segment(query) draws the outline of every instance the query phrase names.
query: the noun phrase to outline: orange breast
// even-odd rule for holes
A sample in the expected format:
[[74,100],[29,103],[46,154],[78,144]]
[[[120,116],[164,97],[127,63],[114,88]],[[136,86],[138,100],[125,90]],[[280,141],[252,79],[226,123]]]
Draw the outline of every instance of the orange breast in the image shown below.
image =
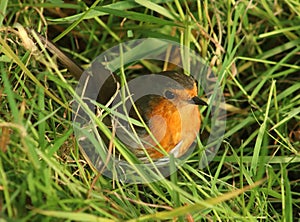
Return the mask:
[[[144,138],[141,138],[145,141],[144,146],[148,153],[151,158],[156,159],[160,158],[164,156],[166,152],[169,153],[178,143],[182,141],[182,145],[181,146],[177,157],[178,157],[185,153],[195,139],[199,130],[200,126],[200,119],[198,107],[194,105],[188,105],[184,107],[179,108],[174,105],[170,100],[162,99],[159,104],[154,104],[157,106],[151,111],[151,116],[152,117],[148,116],[149,120],[149,128],[153,135],[155,139],[148,135]],[[160,149],[163,148],[165,152]],[[152,104],[148,104],[151,106]]]

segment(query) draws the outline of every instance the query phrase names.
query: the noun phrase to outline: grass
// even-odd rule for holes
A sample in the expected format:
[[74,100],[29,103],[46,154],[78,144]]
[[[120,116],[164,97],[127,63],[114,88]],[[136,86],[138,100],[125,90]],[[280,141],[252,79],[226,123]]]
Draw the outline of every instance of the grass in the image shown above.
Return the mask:
[[[76,1],[67,4],[62,1],[5,1],[0,2],[0,68],[1,72],[0,99],[0,213],[1,221],[161,221],[165,220],[184,221],[295,221],[300,218],[299,195],[300,151],[300,25],[300,3],[291,0],[281,1],[191,1],[179,0],[159,1],[96,1],[92,4],[88,1]],[[85,69],[96,56],[121,42],[135,39],[151,37],[175,41],[196,51],[210,65],[219,81],[226,101],[226,130],[219,150],[211,163],[204,170],[199,167],[200,146],[180,169],[166,179],[141,185],[123,183],[98,174],[91,168],[80,152],[74,134],[71,115],[71,103],[77,82],[65,68],[56,65],[56,57],[22,42],[22,27],[29,27],[53,40]],[[143,61],[126,67],[126,75],[139,74],[163,69],[164,64],[153,61]],[[201,139],[205,141],[210,129],[208,124],[202,131]]]

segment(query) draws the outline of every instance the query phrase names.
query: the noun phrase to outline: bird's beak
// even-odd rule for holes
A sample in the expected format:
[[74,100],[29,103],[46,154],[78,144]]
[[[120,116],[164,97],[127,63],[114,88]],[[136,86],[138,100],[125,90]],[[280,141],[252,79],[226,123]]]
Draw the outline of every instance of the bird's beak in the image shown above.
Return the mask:
[[192,98],[190,102],[196,105],[202,105],[207,106],[208,104],[197,96],[196,96]]

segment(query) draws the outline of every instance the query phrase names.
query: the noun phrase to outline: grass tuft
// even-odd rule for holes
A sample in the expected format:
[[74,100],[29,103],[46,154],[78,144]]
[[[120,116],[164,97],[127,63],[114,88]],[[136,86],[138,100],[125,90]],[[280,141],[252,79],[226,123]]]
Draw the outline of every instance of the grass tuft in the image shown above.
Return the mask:
[[[300,4],[294,0],[278,1],[190,1],[186,0],[124,1],[74,1],[67,3],[60,1],[10,1],[0,0],[0,216],[3,221],[160,221],[168,220],[185,221],[290,221],[300,219],[299,197],[300,193],[299,179],[300,171],[300,74]],[[95,171],[79,150],[72,123],[72,102],[77,82],[64,67],[60,66],[55,55],[49,54],[44,48],[35,31],[51,39],[83,68],[87,68],[96,56],[121,42],[143,38],[155,38],[172,40],[196,51],[215,73],[226,102],[222,106],[226,111],[226,129],[219,152],[204,170],[199,160],[203,146],[199,145],[186,162],[171,176],[162,180],[145,184],[128,184],[113,180]],[[136,76],[146,73],[153,73],[173,66],[155,61],[140,61],[124,67],[125,76]],[[211,130],[209,126],[210,117],[208,112],[202,112],[204,122],[200,141],[205,142]]]

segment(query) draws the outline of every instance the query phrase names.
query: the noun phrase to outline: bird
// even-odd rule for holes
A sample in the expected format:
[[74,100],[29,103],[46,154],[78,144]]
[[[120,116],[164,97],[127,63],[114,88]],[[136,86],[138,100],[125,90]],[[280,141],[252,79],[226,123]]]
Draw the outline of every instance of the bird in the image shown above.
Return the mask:
[[[151,89],[148,93],[135,101],[136,110],[131,108],[129,112],[129,116],[138,120],[138,112],[151,132],[152,137],[144,128],[137,130],[138,136],[142,142],[143,147],[138,143],[133,147],[132,143],[127,143],[131,151],[141,160],[146,161],[145,152],[153,160],[159,160],[169,154],[173,154],[177,158],[183,156],[189,149],[195,140],[199,132],[201,124],[199,105],[206,106],[206,102],[198,96],[198,88],[197,83],[192,76],[189,76],[180,72],[172,70],[173,71],[165,71],[154,74],[147,74],[142,80],[144,84],[135,84],[132,88],[131,92],[147,91],[147,86]],[[156,92],[151,95],[151,90]],[[142,89],[135,89],[140,86]]]
[[[143,121],[147,127],[135,126],[134,128],[140,140],[140,143],[136,143],[127,138],[126,144],[130,151],[139,159],[145,163],[149,157],[154,161],[162,159],[171,154],[178,158],[187,153],[187,152],[198,136],[201,124],[201,118],[199,106],[207,106],[206,102],[198,96],[198,85],[196,80],[191,76],[175,70],[157,72],[156,74],[145,74],[144,83],[134,87],[138,91],[144,89],[145,85],[152,86],[148,87],[157,91],[154,93],[150,93],[139,98],[134,102],[136,109],[133,106],[129,111],[129,115],[132,119]],[[41,42],[45,44],[47,49],[58,57],[64,65],[76,79],[80,79],[83,72],[82,68],[75,62],[67,56],[53,43],[41,35],[39,35]],[[109,77],[105,81],[96,100],[103,105],[111,98],[120,82],[120,77],[110,72]],[[98,63],[92,67],[96,74],[101,75],[101,71],[108,72],[103,65]],[[155,81],[159,77],[167,81]],[[97,81],[91,81],[91,84],[97,84]]]

